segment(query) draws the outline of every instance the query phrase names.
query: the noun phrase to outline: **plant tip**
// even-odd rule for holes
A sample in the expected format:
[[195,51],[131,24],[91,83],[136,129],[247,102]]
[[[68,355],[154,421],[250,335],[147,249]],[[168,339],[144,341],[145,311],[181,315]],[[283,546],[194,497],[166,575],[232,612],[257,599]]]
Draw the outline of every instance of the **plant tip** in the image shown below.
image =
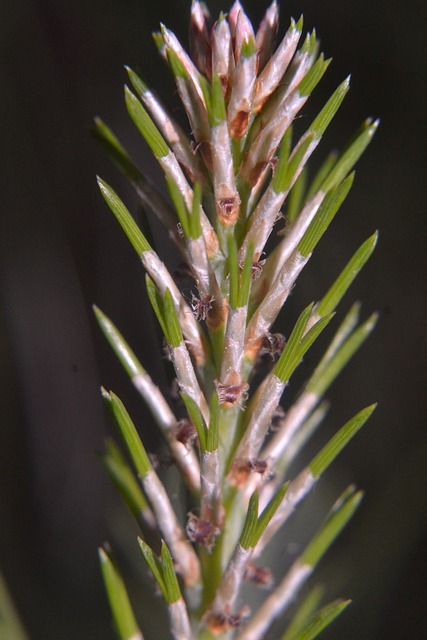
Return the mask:
[[[127,113],[163,172],[170,197],[164,196],[135,164],[113,132],[96,116],[94,134],[135,190],[144,210],[158,219],[180,252],[185,283],[170,272],[155,246],[150,220],[143,217],[141,226],[115,190],[97,175],[102,196],[144,267],[148,297],[164,339],[168,371],[174,379],[173,398],[166,398],[115,325],[94,303],[93,310],[99,326],[136,390],[140,393],[166,441],[167,455],[181,474],[186,491],[180,491],[184,505],[173,500],[144,444],[146,437],[117,395],[101,386],[104,406],[111,416],[124,449],[108,444],[103,463],[145,535],[148,527],[155,549],[138,536],[141,553],[165,599],[172,638],[230,637],[251,640],[267,637],[276,617],[284,613],[306,579],[353,514],[363,495],[353,486],[344,493],[323,526],[241,631],[243,584],[250,574],[261,577],[267,571],[253,562],[378,405],[366,406],[342,426],[287,486],[287,470],[325,415],[325,393],[374,328],[377,312],[362,322],[357,303],[348,311],[302,391],[282,400],[294,373],[327,326],[344,295],[373,252],[379,235],[376,230],[356,251],[327,291],[300,312],[287,338],[272,329],[299,277],[348,194],[354,180],[354,167],[380,123],[368,118],[341,154],[329,154],[311,180],[308,162],[348,92],[350,74],[338,85],[301,136],[294,125],[332,60],[321,53],[315,29],[303,36],[304,17],[292,18],[284,37],[275,45],[279,20],[277,0],[272,0],[256,31],[238,1],[212,25],[203,0],[192,0],[188,52],[163,22],[153,39],[173,79],[188,120],[189,137],[156,95],[127,64],[124,91]],[[142,640],[118,566],[101,546],[102,571],[120,640]],[[296,629],[282,638],[312,638],[313,623],[330,624],[350,601],[338,600],[318,609],[319,601]],[[179,517],[188,510],[189,516],[185,528]],[[275,233],[286,215],[286,229]]]

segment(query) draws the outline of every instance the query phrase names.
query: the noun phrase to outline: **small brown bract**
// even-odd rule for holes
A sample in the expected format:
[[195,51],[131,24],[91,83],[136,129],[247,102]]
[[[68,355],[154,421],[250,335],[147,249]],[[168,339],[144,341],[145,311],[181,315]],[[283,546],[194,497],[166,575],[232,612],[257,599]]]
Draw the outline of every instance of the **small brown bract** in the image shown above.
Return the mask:
[[261,275],[263,270],[264,265],[266,261],[267,260],[263,259],[261,260],[255,261],[252,266],[252,271],[251,276],[253,281],[257,280]]
[[230,192],[229,188],[223,188],[218,191],[224,194],[222,197],[219,192],[216,198],[216,206],[218,217],[223,225],[227,226],[234,225],[239,216],[240,206],[240,198],[237,193]]
[[238,113],[234,119],[230,124],[230,132],[231,136],[235,139],[240,140],[243,136],[246,133],[249,121],[250,113],[242,110]]
[[166,338],[163,338],[162,347],[162,358],[167,361],[171,362],[172,360],[172,350],[170,346],[166,340]]
[[176,225],[178,236],[182,239],[184,239],[185,235],[184,234],[183,228],[181,223],[180,222]]
[[266,460],[249,460],[248,463],[250,467],[250,470],[260,474],[260,475],[264,475],[267,470],[268,465]]
[[277,406],[273,413],[269,427],[269,432],[273,432],[277,431],[280,427],[282,422],[286,415],[285,411],[281,405],[277,405]]
[[159,453],[149,452],[149,458],[152,465],[155,470],[166,469],[170,467],[174,464],[174,459],[170,454],[166,452]]
[[213,635],[217,636],[221,636],[231,629],[235,629],[239,627],[244,619],[250,615],[250,610],[248,606],[244,606],[240,611],[233,614],[228,614],[227,612],[221,613],[209,613],[206,619],[206,623]]
[[259,352],[259,356],[267,355],[270,356],[273,361],[277,361],[283,351],[286,344],[286,339],[284,335],[280,333],[268,333],[265,337]]
[[210,552],[215,544],[215,539],[220,533],[219,527],[209,521],[203,520],[192,512],[189,512],[186,528],[186,533],[191,541],[204,547]]
[[[265,259],[259,259],[255,261],[254,261],[252,265],[251,278],[253,281],[258,279],[261,275],[263,270],[263,267],[266,261]],[[244,260],[243,260],[239,262],[239,267],[242,271],[243,270],[244,264]]]
[[251,562],[247,565],[244,576],[245,581],[250,582],[262,589],[270,589],[273,585],[274,581],[272,573],[270,569],[266,567],[260,567]]
[[175,436],[176,440],[180,442],[189,449],[197,437],[197,432],[194,426],[190,421],[186,419],[181,419],[177,424],[175,432]]
[[236,458],[233,462],[230,472],[230,480],[234,486],[241,487],[245,486],[246,483],[250,474],[254,472],[264,476],[268,469],[268,464],[266,460],[261,460],[242,458]]
[[228,198],[224,198],[219,201],[219,206],[224,216],[229,216],[233,215],[236,201],[235,198],[230,197]]
[[243,382],[236,385],[227,385],[215,379],[215,385],[219,402],[219,403],[227,406],[231,406],[237,404],[243,409],[243,403],[247,400],[249,385]]
[[212,308],[214,299],[214,296],[204,295],[198,298],[192,293],[191,303],[191,307],[194,314],[197,320],[205,321],[207,317],[209,312]]

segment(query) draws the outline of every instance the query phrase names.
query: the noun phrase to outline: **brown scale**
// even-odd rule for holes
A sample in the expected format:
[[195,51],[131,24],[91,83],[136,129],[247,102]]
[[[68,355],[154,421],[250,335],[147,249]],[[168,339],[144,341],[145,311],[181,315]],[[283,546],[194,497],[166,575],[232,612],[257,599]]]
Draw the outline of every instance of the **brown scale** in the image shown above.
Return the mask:
[[286,344],[286,339],[284,335],[280,333],[268,333],[265,337],[260,350],[259,356],[268,355],[275,361],[279,358]]
[[185,236],[181,222],[177,223],[176,227],[179,238],[182,240],[186,237]]
[[269,432],[273,432],[277,431],[280,427],[282,422],[286,415],[285,411],[281,405],[278,405],[274,411],[272,416],[270,425],[269,426]]
[[239,384],[231,385],[222,384],[219,380],[215,380],[215,385],[218,397],[219,402],[221,405],[230,406],[237,404],[240,406],[247,399],[249,386],[248,384],[243,382]]
[[264,265],[266,261],[267,260],[263,259],[261,260],[255,261],[252,266],[252,271],[251,276],[253,281],[257,280],[261,275],[263,270]]
[[250,610],[248,606],[244,606],[238,613],[228,615],[225,613],[209,613],[206,619],[206,623],[213,635],[218,636],[222,635],[231,629],[239,628],[243,620],[250,615]]
[[246,133],[249,121],[250,113],[242,110],[236,116],[230,124],[230,134],[233,139],[240,140],[244,135]]
[[257,473],[264,476],[268,469],[268,464],[266,460],[261,460],[242,458],[234,459],[230,473],[230,480],[233,485],[237,487],[243,487],[247,482],[248,478],[251,473]]
[[171,454],[164,452],[158,453],[150,452],[148,455],[153,468],[157,471],[161,469],[167,469],[174,465],[175,461]]
[[193,512],[189,512],[186,528],[187,535],[191,541],[204,547],[210,552],[215,544],[215,539],[220,533],[220,528],[211,522],[204,520],[197,516]]
[[177,441],[178,441],[188,448],[190,448],[196,439],[198,435],[194,426],[190,421],[186,419],[181,419],[177,424],[175,433],[175,437]]
[[251,562],[249,562],[245,570],[244,577],[244,581],[250,582],[254,584],[258,587],[262,589],[270,589],[273,585],[274,581],[272,573],[270,569],[266,567],[262,567],[258,566]]
[[218,198],[216,202],[217,206],[217,212],[221,222],[226,226],[234,225],[239,215],[240,205],[240,197],[232,195],[230,196],[222,197]]
[[191,303],[191,307],[194,314],[197,320],[206,321],[209,311],[213,308],[214,296],[204,295],[198,298],[192,293]]

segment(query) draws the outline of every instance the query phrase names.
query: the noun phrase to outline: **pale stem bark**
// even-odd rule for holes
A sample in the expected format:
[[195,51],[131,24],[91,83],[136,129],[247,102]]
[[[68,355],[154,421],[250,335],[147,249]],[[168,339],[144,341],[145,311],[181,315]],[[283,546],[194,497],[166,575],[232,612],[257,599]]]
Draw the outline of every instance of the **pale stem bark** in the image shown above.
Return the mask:
[[207,67],[210,63],[210,56],[209,35],[207,25],[207,21],[209,18],[209,12],[205,4],[197,0],[193,0],[191,10],[189,35],[190,45],[190,51],[191,57],[198,69],[203,69],[208,76],[209,74]]
[[262,458],[268,460],[270,468],[273,469],[276,463],[284,453],[298,430],[305,421],[319,401],[318,394],[303,392],[289,409],[286,415],[281,422],[280,428],[273,436],[262,452]]
[[142,508],[139,513],[139,517],[148,529],[157,532],[157,524],[155,516],[152,510],[149,506]]
[[186,253],[184,243],[179,235],[176,223],[176,213],[167,200],[163,196],[151,183],[143,174],[135,178],[129,179],[144,206],[151,210],[166,229],[168,233],[168,237],[172,240],[181,254],[185,257]]
[[[306,204],[298,217],[287,232],[285,237],[270,256],[259,279],[254,283],[254,296],[265,287],[265,283],[274,281],[284,264],[289,260],[314,218],[326,194],[319,191]],[[254,221],[248,232],[241,250],[246,253],[248,243],[252,238],[257,244],[259,254],[263,249],[271,231],[271,226],[288,192],[277,194],[271,189],[267,189],[254,215]],[[268,209],[273,205],[274,209]],[[282,203],[280,201],[283,195]]]
[[214,27],[211,32],[212,56],[212,68],[215,69],[222,84],[224,93],[226,92],[232,70],[231,65],[235,58],[231,54],[231,35],[228,20],[222,18]]
[[281,422],[280,429],[275,434],[262,452],[263,457],[270,462],[272,468],[286,450],[295,434],[310,414],[319,401],[319,396],[314,393],[303,392],[289,409],[286,415]]
[[288,519],[298,505],[314,486],[317,480],[307,467],[292,481],[289,487],[284,499],[271,520],[260,539],[254,552],[254,557],[259,557],[272,538]]
[[239,254],[239,261],[243,262],[246,256],[248,244],[251,240],[254,244],[254,261],[258,260],[270,235],[279,215],[280,209],[289,191],[277,193],[269,186],[262,197],[250,219],[250,227],[243,241]]
[[203,144],[209,140],[209,123],[208,116],[204,99],[199,96],[199,87],[195,86],[191,77],[184,78],[177,76],[175,79],[179,95],[186,112],[194,139],[198,142]]
[[190,77],[195,89],[199,96],[201,101],[205,104],[203,93],[199,83],[199,72],[189,56],[173,32],[167,28],[163,26],[162,34],[165,42],[166,47],[167,47],[174,51]]
[[211,452],[207,451],[201,452],[201,495],[200,516],[202,520],[212,523],[219,527],[222,523],[221,486],[220,482],[219,463],[219,454],[218,449]]
[[267,334],[284,304],[297,278],[310,257],[310,255],[306,257],[295,251],[286,263],[270,286],[268,291],[264,298],[252,317],[247,329],[246,336],[246,352],[249,358],[253,359],[256,355],[263,339]]
[[240,197],[236,187],[235,180],[233,160],[231,150],[227,120],[211,128],[211,147],[213,171],[213,183],[216,209],[220,221],[224,226],[229,226],[235,223],[239,215],[240,205]]
[[278,405],[286,384],[273,374],[270,375],[259,398],[255,398],[253,403],[254,407],[249,423],[241,440],[234,456],[236,460],[243,459],[247,459],[251,460],[257,457],[264,440],[274,412]]
[[279,14],[277,2],[275,0],[267,10],[261,22],[258,30],[256,34],[256,46],[259,57],[259,69],[262,70],[264,68],[271,56],[273,49],[278,28],[279,18]]
[[265,633],[276,619],[281,616],[294,599],[302,586],[314,569],[311,566],[296,560],[291,567],[285,577],[275,590],[264,602],[250,621],[245,629],[238,635],[237,640],[261,640],[265,637]]
[[[260,505],[260,510],[264,509],[284,480],[286,472],[290,464],[295,458],[312,435],[324,418],[327,411],[326,402],[319,406],[303,423],[289,443],[281,456],[272,463],[271,460],[267,460],[268,465],[268,469],[274,470],[274,477],[266,483],[261,484],[259,503]],[[253,492],[261,483],[257,482],[252,491]],[[260,456],[263,460],[263,451]]]
[[193,355],[198,366],[203,367],[205,360],[205,355],[201,333],[201,329],[194,316],[166,267],[154,251],[147,251],[142,253],[141,258],[144,267],[156,285],[162,295],[169,289],[177,311],[180,326],[184,337]]
[[307,96],[301,97],[296,89],[288,98],[285,102],[278,107],[277,113],[274,114],[271,120],[266,121],[265,125],[258,134],[248,152],[244,161],[241,171],[242,178],[251,184],[258,180],[265,170],[266,165],[270,160],[274,152],[280,144],[284,134],[298,112],[307,100]]
[[149,89],[148,89],[139,96],[149,111],[167,143],[172,149],[177,159],[189,172],[194,180],[201,176],[201,169],[197,162],[196,157],[190,147],[187,137],[181,128],[170,116],[165,109],[156,95]]
[[177,424],[177,420],[160,390],[153,382],[150,376],[146,373],[140,373],[132,378],[132,382],[144,400],[158,425],[170,448],[175,460],[183,475],[190,490],[198,492],[200,489],[200,470],[197,458],[193,450],[187,448],[175,438],[174,430]]
[[257,62],[257,55],[255,54],[248,57],[241,57],[235,70],[233,76],[232,90],[227,110],[227,114],[231,136],[236,139],[241,139],[246,132],[248,125],[251,111],[253,90],[256,76]]
[[168,605],[168,612],[170,623],[170,630],[174,640],[192,640],[194,636],[192,630],[185,601],[181,597],[180,599]]
[[279,46],[261,73],[256,82],[254,102],[253,108],[255,112],[259,112],[265,102],[281,81],[286,70],[296,50],[301,34],[294,26],[288,30]]
[[238,543],[229,562],[220,584],[217,589],[215,597],[210,606],[208,612],[208,620],[210,615],[228,615],[232,614],[244,577],[245,570],[253,552],[253,547],[245,549]]
[[200,567],[198,558],[188,539],[186,539],[185,535],[178,521],[165,489],[163,485],[154,470],[149,470],[141,479],[144,490],[149,500],[156,517],[160,532],[169,548],[179,571],[187,585],[193,585],[199,581],[200,577]]
[[181,342],[177,347],[172,348],[172,359],[180,389],[193,400],[198,406],[206,423],[209,424],[209,409],[206,400],[198,382],[190,356],[185,343]]
[[246,325],[247,311],[247,306],[234,308],[229,307],[224,343],[224,352],[221,367],[220,378],[221,384],[229,384],[235,373],[238,379],[242,380],[242,367],[244,352],[244,341]]
[[206,246],[202,235],[197,238],[187,240],[187,248],[190,259],[190,267],[193,271],[198,289],[201,295],[208,295],[212,293],[210,284],[213,277],[214,279],[215,277],[210,267],[206,251]]
[[[174,154],[171,151],[169,154],[158,159],[160,165],[166,175],[172,177],[181,193],[188,209],[191,212],[193,199],[193,192]],[[202,232],[205,242],[208,255],[217,255],[219,251],[219,247],[218,240],[211,224],[202,207],[200,210],[200,221]]]
[[[252,240],[255,244],[255,259],[260,256],[268,239],[283,203],[289,191],[276,193],[270,186],[266,191],[253,215],[251,225],[240,250],[240,259],[244,259],[249,241]],[[277,249],[278,261],[274,275],[270,276],[270,271],[267,266],[260,280],[256,282],[256,287],[260,286],[260,282],[265,281],[267,275],[273,279],[282,265],[287,261],[296,248],[315,216],[326,194],[318,192],[304,207],[298,217]]]

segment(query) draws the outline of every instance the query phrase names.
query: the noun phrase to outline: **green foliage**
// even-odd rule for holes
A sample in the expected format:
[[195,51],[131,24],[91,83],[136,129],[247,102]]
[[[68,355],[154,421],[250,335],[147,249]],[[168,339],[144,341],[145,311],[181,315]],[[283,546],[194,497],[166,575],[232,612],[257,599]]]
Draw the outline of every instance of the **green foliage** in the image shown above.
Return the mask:
[[359,273],[371,255],[376,245],[378,237],[378,232],[376,232],[362,244],[352,257],[337,279],[319,303],[316,310],[320,316],[330,313],[334,310],[348,289],[355,278]]
[[310,131],[306,137],[299,144],[286,162],[285,168],[282,170],[281,180],[277,179],[277,180],[273,187],[278,192],[285,192],[289,190],[293,182],[297,172],[301,167],[307,152],[315,140],[316,134],[314,131]]
[[362,410],[344,425],[316,456],[308,466],[314,477],[319,477],[333,461],[369,418],[377,405],[372,405]]
[[150,251],[151,247],[128,210],[112,188],[104,181],[98,177],[98,184],[104,199],[113,213],[136,252],[140,256],[145,252]]
[[168,155],[169,149],[164,139],[159,132],[153,121],[135,95],[125,85],[125,100],[128,111],[132,119],[154,155],[158,158],[163,157]]
[[178,582],[169,550],[164,541],[162,541],[161,554],[160,559],[156,556],[149,545],[140,538],[137,539],[142,553],[146,562],[151,571],[156,582],[160,588],[165,599],[168,604],[172,604],[181,598],[181,594]]
[[149,299],[168,343],[173,348],[179,346],[183,339],[174,303],[168,288],[163,298],[151,278],[147,274],[146,282]]
[[308,256],[314,249],[329,226],[348,194],[352,186],[354,178],[354,173],[348,176],[339,187],[331,189],[326,195],[315,217],[307,230],[297,248],[303,256]]
[[301,630],[300,632],[294,635],[283,637],[283,640],[313,640],[328,626],[351,604],[351,600],[346,600],[338,599],[321,608]]
[[307,620],[310,620],[320,604],[323,594],[323,588],[317,584],[316,586],[312,588],[305,598],[302,600],[292,618],[286,630],[281,639],[282,640],[295,640],[306,624]]
[[110,414],[113,418],[120,435],[126,447],[138,474],[142,477],[146,475],[152,468],[151,463],[134,424],[120,399],[113,393],[109,393],[103,389],[102,394],[105,403],[110,410]]
[[288,489],[289,483],[285,483],[276,493],[259,516],[251,536],[251,545],[249,546],[255,547],[283,500]]
[[106,451],[102,457],[102,461],[111,480],[127,505],[133,514],[137,521],[140,521],[142,513],[148,508],[148,504],[131,468],[129,467],[119,449],[111,439],[106,443]]
[[94,304],[93,309],[98,323],[102,331],[123,367],[130,377],[143,373],[145,371],[138,359],[121,334],[108,317]]
[[333,318],[331,314],[322,318],[315,323],[311,328],[306,331],[309,319],[314,305],[310,304],[302,313],[298,319],[284,350],[274,370],[276,376],[284,382],[288,381],[294,370],[301,360],[306,352],[330,321]]
[[186,394],[181,393],[181,397],[186,407],[189,416],[196,429],[199,440],[201,451],[207,451],[208,428],[205,422],[198,406],[196,402]]
[[322,53],[312,68],[307,74],[298,86],[298,90],[301,96],[308,96],[314,89],[319,82],[326,71],[328,67],[332,60],[325,60]]
[[118,635],[121,640],[131,640],[137,637],[140,633],[124,583],[117,567],[107,552],[103,549],[99,549],[99,555],[103,578]]
[[19,619],[2,575],[0,572],[0,638],[15,640],[27,640],[28,637]]
[[301,562],[314,568],[320,561],[331,545],[347,524],[354,514],[360,503],[363,497],[363,492],[356,492],[352,486],[342,495],[334,506],[323,526],[306,548],[300,559]]

